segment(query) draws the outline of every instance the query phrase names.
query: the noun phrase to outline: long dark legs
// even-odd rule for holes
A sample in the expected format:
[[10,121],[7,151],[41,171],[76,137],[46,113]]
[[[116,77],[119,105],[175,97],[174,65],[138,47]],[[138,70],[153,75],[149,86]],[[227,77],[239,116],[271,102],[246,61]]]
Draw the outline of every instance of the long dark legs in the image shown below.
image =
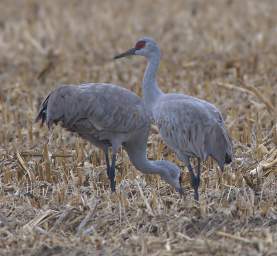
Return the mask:
[[198,190],[200,183],[201,167],[201,162],[200,158],[197,158],[197,164],[196,177],[195,177],[196,179],[195,184],[196,182],[197,192],[197,198],[194,199],[198,201],[199,199]]
[[115,180],[115,168],[116,158],[116,154],[113,154],[112,157],[112,164],[110,165],[109,157],[109,153],[108,148],[104,150],[106,162],[107,170],[107,175],[110,181],[111,189],[112,192],[115,192],[115,185],[116,187]]
[[117,140],[112,140],[114,141],[110,141],[110,143],[112,146],[112,161],[110,166],[109,157],[109,147],[110,145],[105,147],[104,150],[106,160],[107,170],[107,174],[110,181],[111,191],[114,192],[115,192],[116,188],[115,175],[116,157],[118,150],[122,144],[122,142]]
[[116,154],[113,154],[112,157],[112,162],[110,170],[110,175],[109,179],[110,177],[111,191],[114,192],[115,192],[116,183],[115,180],[115,170],[116,158]]
[[104,153],[105,153],[105,157],[107,170],[107,175],[110,179],[110,165],[109,158],[109,154],[108,150],[105,150]]
[[200,173],[201,175],[200,169],[201,165],[199,157],[197,160],[198,161],[197,168],[196,176],[195,174],[192,167],[190,163],[190,159],[188,158],[187,157],[186,162],[187,166],[189,170],[191,177],[191,183],[194,190],[194,199],[197,201],[199,201],[199,195],[198,190],[200,183]]

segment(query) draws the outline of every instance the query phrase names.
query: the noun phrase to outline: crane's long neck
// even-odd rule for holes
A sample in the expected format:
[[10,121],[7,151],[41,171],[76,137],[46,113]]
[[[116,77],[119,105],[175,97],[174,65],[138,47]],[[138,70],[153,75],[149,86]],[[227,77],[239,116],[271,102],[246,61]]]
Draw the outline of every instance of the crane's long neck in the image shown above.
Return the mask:
[[147,152],[147,142],[142,139],[140,141],[127,146],[126,149],[127,152],[130,160],[135,167],[143,173],[148,174],[157,174],[162,175],[164,171],[158,164],[158,161],[154,161],[148,160],[146,150]]
[[156,76],[160,61],[160,52],[158,49],[157,52],[150,57],[148,59],[148,64],[144,74],[143,83],[143,98],[145,103],[148,108],[152,109],[156,101],[163,93],[160,89],[156,80]]

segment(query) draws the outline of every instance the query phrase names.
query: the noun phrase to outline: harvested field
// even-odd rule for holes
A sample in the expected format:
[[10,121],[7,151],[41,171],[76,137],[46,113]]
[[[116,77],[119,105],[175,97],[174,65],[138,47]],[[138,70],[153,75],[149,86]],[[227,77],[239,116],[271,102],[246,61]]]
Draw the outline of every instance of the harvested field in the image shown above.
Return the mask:
[[[0,6],[0,255],[30,255],[35,256],[66,255],[70,256],[97,255],[277,255],[277,96],[277,0],[223,0],[203,1],[199,0],[151,1],[97,0],[69,1],[1,0]],[[146,62],[141,58],[133,58],[117,61],[112,60],[113,56],[133,46],[137,39],[145,35],[152,36],[158,41],[162,50],[162,60],[158,77],[161,88],[168,92],[181,92],[207,100],[215,104],[222,112],[234,144],[235,155],[233,163],[221,173],[216,164],[209,159],[203,166],[199,205],[193,201],[193,194],[186,168],[164,144],[154,128],[149,138],[148,157],[152,159],[168,159],[178,164],[183,170],[186,199],[182,198],[157,176],[143,176],[131,165],[125,152],[121,150],[117,167],[117,194],[111,194],[106,173],[103,153],[85,141],[59,127],[54,129],[50,143],[48,129],[33,123],[39,104],[49,91],[59,85],[88,82],[109,82],[121,85],[141,95],[140,87]]]

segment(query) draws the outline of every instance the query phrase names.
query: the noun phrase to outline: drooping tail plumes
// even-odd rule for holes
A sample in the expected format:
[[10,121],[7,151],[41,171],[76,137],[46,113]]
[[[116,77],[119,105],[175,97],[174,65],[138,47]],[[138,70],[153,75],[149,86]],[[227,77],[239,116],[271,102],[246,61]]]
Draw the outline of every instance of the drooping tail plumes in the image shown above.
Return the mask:
[[41,121],[41,125],[42,127],[45,122],[47,118],[47,110],[48,102],[50,94],[49,94],[42,104],[41,104],[38,115],[37,116],[35,120],[35,122],[37,122]]
[[224,168],[224,164],[228,164],[232,162],[233,149],[232,142],[224,127],[219,125],[215,125],[207,137],[206,146],[207,144],[208,151],[211,156],[216,160],[221,170],[225,169]]
[[230,164],[232,161],[232,156],[227,153],[226,152],[225,159],[225,164]]
[[233,144],[231,139],[228,133],[225,133],[225,137],[226,141],[227,149],[225,156],[225,164],[230,164],[233,160]]

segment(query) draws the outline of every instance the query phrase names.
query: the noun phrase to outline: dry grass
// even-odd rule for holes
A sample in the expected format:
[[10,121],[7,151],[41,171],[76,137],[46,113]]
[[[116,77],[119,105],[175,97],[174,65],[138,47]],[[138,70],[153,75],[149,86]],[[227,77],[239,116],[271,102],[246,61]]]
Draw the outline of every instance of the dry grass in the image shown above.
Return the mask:
[[[276,255],[277,249],[277,159],[276,93],[277,89],[277,1],[267,0],[161,1],[88,0],[80,1],[68,1],[2,0],[0,4],[0,142],[0,255],[7,255],[178,255]],[[163,52],[163,59],[159,73],[159,82],[165,91],[179,91],[209,100],[220,108],[226,118],[226,124],[234,141],[235,149],[235,160],[222,175],[210,160],[203,165],[200,206],[194,204],[187,174],[184,183],[187,193],[186,200],[181,200],[178,195],[156,177],[141,176],[130,163],[125,153],[121,151],[117,167],[118,193],[111,196],[105,170],[103,154],[86,142],[58,128],[54,130],[52,141],[47,148],[48,130],[33,124],[38,105],[43,97],[58,84],[102,81],[120,84],[139,93],[145,62],[138,58],[115,62],[111,60],[113,55],[132,46],[141,35],[151,35],[159,41]],[[155,159],[165,158],[177,162],[185,170],[183,164],[177,161],[173,153],[163,146],[158,135],[154,132],[149,139],[149,157]]]

